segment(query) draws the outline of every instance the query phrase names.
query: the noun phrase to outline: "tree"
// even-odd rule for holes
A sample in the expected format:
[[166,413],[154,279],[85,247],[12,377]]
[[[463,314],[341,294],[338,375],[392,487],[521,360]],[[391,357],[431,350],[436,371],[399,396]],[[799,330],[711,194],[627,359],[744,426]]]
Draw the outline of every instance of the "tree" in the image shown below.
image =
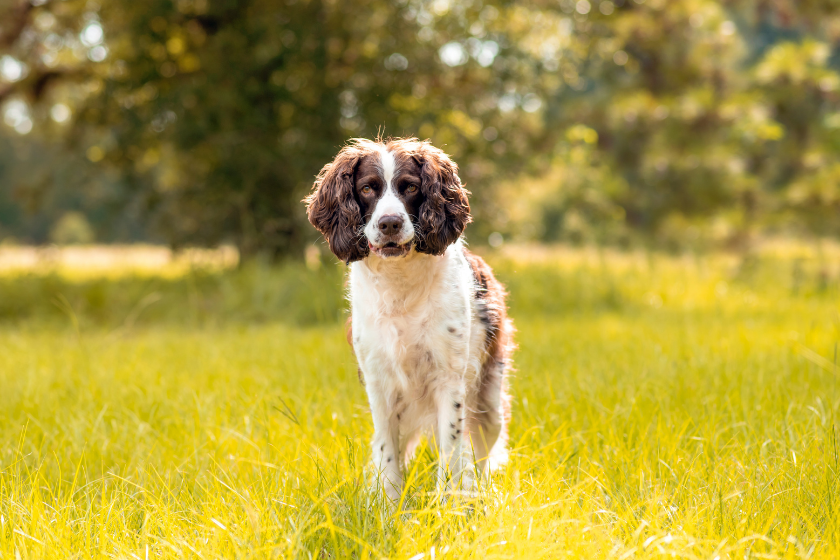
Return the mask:
[[760,227],[797,227],[818,233],[839,233],[837,174],[830,165],[837,150],[838,113],[836,57],[837,14],[832,1],[754,0],[539,0],[532,2],[413,0],[285,0],[111,0],[101,5],[91,0],[15,0],[0,19],[0,101],[7,126],[46,145],[54,137],[102,171],[107,200],[142,210],[145,227],[173,244],[235,242],[246,255],[263,250],[278,254],[293,252],[313,237],[300,203],[318,171],[350,136],[413,135],[431,139],[454,156],[471,191],[475,221],[468,233],[480,239],[494,230],[540,238],[616,241],[635,231],[650,239],[681,239],[715,221],[728,239],[738,241]]
[[[535,81],[547,105],[545,130],[553,147],[538,195],[511,226],[514,231],[542,211],[540,235],[545,239],[576,238],[588,223],[590,237],[615,236],[614,222],[624,219],[627,228],[654,238],[683,239],[698,228],[709,232],[712,220],[724,226],[723,236],[736,243],[758,227],[794,226],[817,233],[840,233],[836,174],[827,168],[837,151],[834,115],[838,113],[836,54],[828,45],[836,40],[837,11],[832,2],[772,2],[693,0],[683,1],[560,1],[561,22],[556,27],[567,31],[554,52],[543,53],[542,67],[549,72],[558,67],[564,78],[554,82],[544,77]],[[545,3],[543,21],[559,16],[557,7]],[[556,32],[548,31],[539,43],[544,49]],[[588,129],[592,147],[581,140]]]
[[[433,135],[458,157],[467,159],[481,151],[483,126],[474,109],[484,103],[483,113],[495,112],[490,85],[501,80],[489,67],[500,46],[491,39],[478,41],[469,53],[459,42],[447,45],[449,35],[462,30],[464,21],[484,18],[481,5],[467,13],[457,6],[435,14],[413,4],[384,2],[265,1],[115,0],[102,5],[72,0],[19,5],[12,11],[16,21],[4,32],[16,60],[23,61],[28,75],[1,93],[20,105],[20,127],[47,128],[48,115],[61,117],[70,112],[69,147],[82,150],[90,161],[119,170],[129,193],[141,200],[151,222],[172,244],[235,242],[246,255],[262,249],[285,254],[312,236],[300,203],[320,167],[331,159],[347,137],[356,134]],[[466,165],[463,178],[481,178],[488,171]],[[439,58],[439,51],[449,54],[448,66]]]

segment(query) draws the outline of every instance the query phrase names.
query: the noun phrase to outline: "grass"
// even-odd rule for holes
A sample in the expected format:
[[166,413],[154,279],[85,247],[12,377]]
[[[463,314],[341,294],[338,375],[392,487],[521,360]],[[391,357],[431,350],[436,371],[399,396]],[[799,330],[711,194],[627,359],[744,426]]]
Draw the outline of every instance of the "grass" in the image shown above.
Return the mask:
[[676,557],[714,559],[840,557],[840,452],[838,448],[840,301],[838,259],[760,253],[748,259],[714,255],[685,258],[578,251],[515,251],[489,259],[511,291],[511,311],[518,327],[511,460],[474,502],[441,504],[434,497],[434,452],[425,446],[411,466],[403,511],[393,515],[364,484],[371,423],[352,355],[342,335],[341,268],[249,265],[239,270],[104,279],[61,273],[6,274],[0,282],[0,558],[332,558],[635,558]]

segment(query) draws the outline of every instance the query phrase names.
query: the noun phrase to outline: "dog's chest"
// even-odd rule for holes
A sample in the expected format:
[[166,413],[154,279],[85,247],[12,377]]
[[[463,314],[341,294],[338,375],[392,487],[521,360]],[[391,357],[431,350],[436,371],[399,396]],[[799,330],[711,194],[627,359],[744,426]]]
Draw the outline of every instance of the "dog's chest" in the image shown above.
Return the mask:
[[364,375],[385,383],[392,382],[398,390],[423,393],[431,380],[445,381],[446,377],[463,375],[469,360],[471,315],[468,295],[457,286],[458,282],[441,282],[437,285],[424,284],[421,290],[389,289],[388,285],[370,282],[369,278],[351,279],[354,345]]

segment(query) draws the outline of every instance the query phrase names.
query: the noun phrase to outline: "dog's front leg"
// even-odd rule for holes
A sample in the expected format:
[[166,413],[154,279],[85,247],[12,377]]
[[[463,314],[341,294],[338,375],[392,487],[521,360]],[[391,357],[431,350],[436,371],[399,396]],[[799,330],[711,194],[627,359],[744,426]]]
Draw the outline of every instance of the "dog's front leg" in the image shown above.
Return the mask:
[[444,387],[438,392],[436,401],[438,413],[438,426],[437,435],[440,458],[438,473],[438,487],[442,490],[453,490],[457,492],[470,492],[473,488],[473,473],[470,467],[470,449],[465,437],[466,419],[465,387],[463,381],[458,381],[454,386]]
[[372,383],[368,385],[368,395],[374,426],[373,449],[373,466],[377,473],[380,485],[390,499],[395,501],[399,500],[402,490],[402,478],[399,449],[399,423],[397,417],[397,412],[387,396],[378,384]]

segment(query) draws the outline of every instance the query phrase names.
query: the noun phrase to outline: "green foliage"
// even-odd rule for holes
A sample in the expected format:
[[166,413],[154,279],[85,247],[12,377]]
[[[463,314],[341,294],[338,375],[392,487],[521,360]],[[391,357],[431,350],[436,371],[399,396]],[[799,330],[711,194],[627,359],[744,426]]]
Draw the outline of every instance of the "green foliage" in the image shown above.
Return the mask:
[[[144,209],[151,228],[173,244],[234,242],[246,256],[261,248],[280,254],[299,247],[315,234],[306,223],[300,202],[318,171],[350,135],[432,134],[463,161],[483,146],[481,121],[464,100],[482,97],[486,114],[495,112],[485,85],[498,79],[491,69],[476,64],[444,72],[437,49],[462,30],[462,18],[478,19],[481,7],[432,15],[419,5],[351,2],[187,1],[156,0],[149,2],[116,1],[94,6],[78,1],[45,4],[24,12],[20,36],[10,49],[29,65],[29,75],[4,93],[11,97],[15,90],[35,101],[18,121],[65,137],[93,163],[119,169],[127,200]],[[56,126],[50,106],[70,107],[72,125]],[[102,46],[87,35],[90,28],[104,32]],[[45,63],[39,49],[47,49],[51,58]],[[476,177],[465,167],[464,180]],[[26,41],[35,38],[38,49]],[[55,36],[66,37],[56,45]]]
[[[528,239],[625,242],[633,231],[664,241],[696,237],[698,228],[711,240],[739,242],[760,231],[795,230],[823,235],[839,235],[837,181],[831,166],[840,146],[840,80],[836,47],[840,20],[834,2],[685,0],[564,0],[553,2],[295,0],[195,0],[16,2],[0,18],[0,50],[6,83],[0,85],[5,123],[40,146],[61,137],[77,160],[54,153],[50,167],[65,170],[30,181],[12,178],[17,198],[46,205],[63,203],[30,194],[48,185],[57,191],[85,191],[100,213],[127,217],[109,222],[94,216],[99,239],[137,234],[121,226],[140,216],[146,231],[176,245],[234,242],[246,256],[264,249],[275,254],[297,251],[316,234],[306,224],[300,201],[319,169],[348,137],[384,134],[426,136],[453,154],[473,195],[474,235],[481,239],[494,230]],[[86,166],[114,172],[93,186],[69,170]],[[73,202],[67,209],[92,212]]]
[[[584,57],[578,81],[544,87],[543,94],[563,108],[548,125],[572,132],[582,124],[597,133],[597,149],[582,157],[568,157],[580,141],[573,134],[560,137],[542,179],[546,181],[535,204],[544,208],[545,200],[562,201],[544,220],[540,238],[578,240],[581,231],[592,230],[584,237],[591,241],[624,237],[614,228],[616,216],[624,228],[656,235],[659,240],[697,238],[698,229],[717,241],[743,239],[757,232],[775,228],[836,235],[838,222],[826,218],[837,213],[833,182],[824,170],[837,152],[836,132],[826,126],[838,109],[837,89],[840,84],[830,42],[835,36],[836,9],[828,4],[727,2],[695,0],[685,2],[593,3],[586,19],[574,14],[574,33]],[[585,188],[585,202],[580,202],[581,184],[594,183],[597,188]],[[569,215],[584,224],[569,228],[566,224]],[[572,3],[561,3],[561,9],[572,13]]]
[[94,234],[89,223],[84,215],[79,212],[66,212],[58,221],[55,225],[50,234],[51,241],[59,245],[76,244],[88,244],[94,242]]

